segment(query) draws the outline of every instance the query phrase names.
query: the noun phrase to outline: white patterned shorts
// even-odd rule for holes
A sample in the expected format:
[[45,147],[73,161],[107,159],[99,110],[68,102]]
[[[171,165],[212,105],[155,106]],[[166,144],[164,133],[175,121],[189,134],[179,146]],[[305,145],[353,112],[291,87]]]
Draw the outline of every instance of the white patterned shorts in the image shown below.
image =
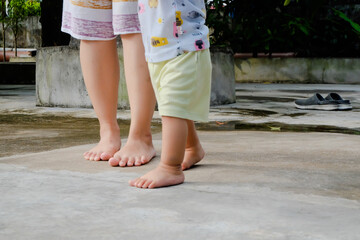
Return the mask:
[[138,0],[64,0],[63,5],[62,25],[61,30],[64,32],[69,33],[72,37],[83,40],[107,40],[114,39],[117,35],[135,33],[140,33],[140,26],[137,13],[138,9]]

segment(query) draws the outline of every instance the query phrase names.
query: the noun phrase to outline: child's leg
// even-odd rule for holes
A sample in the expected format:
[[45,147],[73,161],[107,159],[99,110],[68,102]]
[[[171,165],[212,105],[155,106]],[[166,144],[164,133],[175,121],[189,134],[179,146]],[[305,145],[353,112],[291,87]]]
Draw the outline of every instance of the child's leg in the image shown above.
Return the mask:
[[121,36],[123,44],[124,52],[125,72],[128,92],[131,110],[131,123],[129,135],[126,145],[111,158],[109,162],[111,166],[138,166],[149,162],[156,154],[155,150],[152,143],[151,128],[151,121],[155,107],[156,101],[150,78],[147,64],[145,60],[143,43],[142,42],[141,34],[126,34]]
[[187,120],[188,132],[188,134],[186,146],[184,160],[182,164],[182,170],[185,170],[190,168],[194,165],[199,162],[204,158],[205,154],[200,142],[196,131],[194,122],[189,120]]
[[100,41],[90,41],[82,40],[80,46],[80,58],[82,70],[86,86],[95,111],[100,124],[100,141],[97,146],[96,146],[84,154],[85,159],[98,161],[99,159],[108,160],[114,153],[120,149],[121,143],[119,127],[116,119],[118,94],[119,68],[118,57],[116,47],[116,40]]
[[153,170],[141,177],[137,179],[131,181],[128,183],[132,186],[140,188],[155,188],[169,186],[179,184],[184,182],[184,175],[181,168],[181,164],[183,160],[186,145],[187,133],[188,126],[187,125],[187,120],[178,118],[162,116],[162,121],[163,126],[162,135],[162,150],[161,159],[160,163],[157,168]]

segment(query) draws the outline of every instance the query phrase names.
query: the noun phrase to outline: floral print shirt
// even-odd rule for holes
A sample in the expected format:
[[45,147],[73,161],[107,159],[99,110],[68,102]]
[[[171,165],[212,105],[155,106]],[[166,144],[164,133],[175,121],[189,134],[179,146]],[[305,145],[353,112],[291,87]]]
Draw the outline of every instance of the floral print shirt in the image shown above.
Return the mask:
[[210,46],[208,38],[209,30],[205,24],[206,12],[204,0],[138,0],[139,7],[138,12],[145,49],[146,58],[148,62],[160,62],[172,59],[184,53],[208,49]]

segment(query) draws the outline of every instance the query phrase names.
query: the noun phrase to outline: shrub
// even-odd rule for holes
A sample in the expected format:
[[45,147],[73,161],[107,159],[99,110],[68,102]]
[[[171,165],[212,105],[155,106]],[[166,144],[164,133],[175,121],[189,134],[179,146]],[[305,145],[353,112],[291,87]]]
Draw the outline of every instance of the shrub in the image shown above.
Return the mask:
[[306,57],[360,57],[360,36],[357,22],[360,15],[360,8],[356,8],[355,1],[346,1],[347,5],[342,1],[316,0],[300,0],[296,1],[282,0],[215,0],[207,2],[208,13],[207,24],[214,31],[210,37],[212,45],[231,46],[235,52],[251,52],[256,57],[259,52],[269,53],[269,57],[274,52],[295,52],[297,56]]
[[25,3],[25,8],[28,14],[28,16],[39,16],[41,15],[41,11],[40,2],[39,0],[27,0]]

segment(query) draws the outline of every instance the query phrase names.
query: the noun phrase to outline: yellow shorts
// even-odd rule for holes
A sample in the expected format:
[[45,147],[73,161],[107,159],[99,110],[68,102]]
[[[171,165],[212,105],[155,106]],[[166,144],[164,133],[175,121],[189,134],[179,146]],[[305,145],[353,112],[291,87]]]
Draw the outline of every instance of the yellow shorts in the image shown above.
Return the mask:
[[151,78],[158,104],[159,114],[162,116],[169,116],[203,122],[208,121],[211,87],[211,79],[212,67],[209,49],[206,50],[186,53],[170,60],[157,63],[148,63]]

